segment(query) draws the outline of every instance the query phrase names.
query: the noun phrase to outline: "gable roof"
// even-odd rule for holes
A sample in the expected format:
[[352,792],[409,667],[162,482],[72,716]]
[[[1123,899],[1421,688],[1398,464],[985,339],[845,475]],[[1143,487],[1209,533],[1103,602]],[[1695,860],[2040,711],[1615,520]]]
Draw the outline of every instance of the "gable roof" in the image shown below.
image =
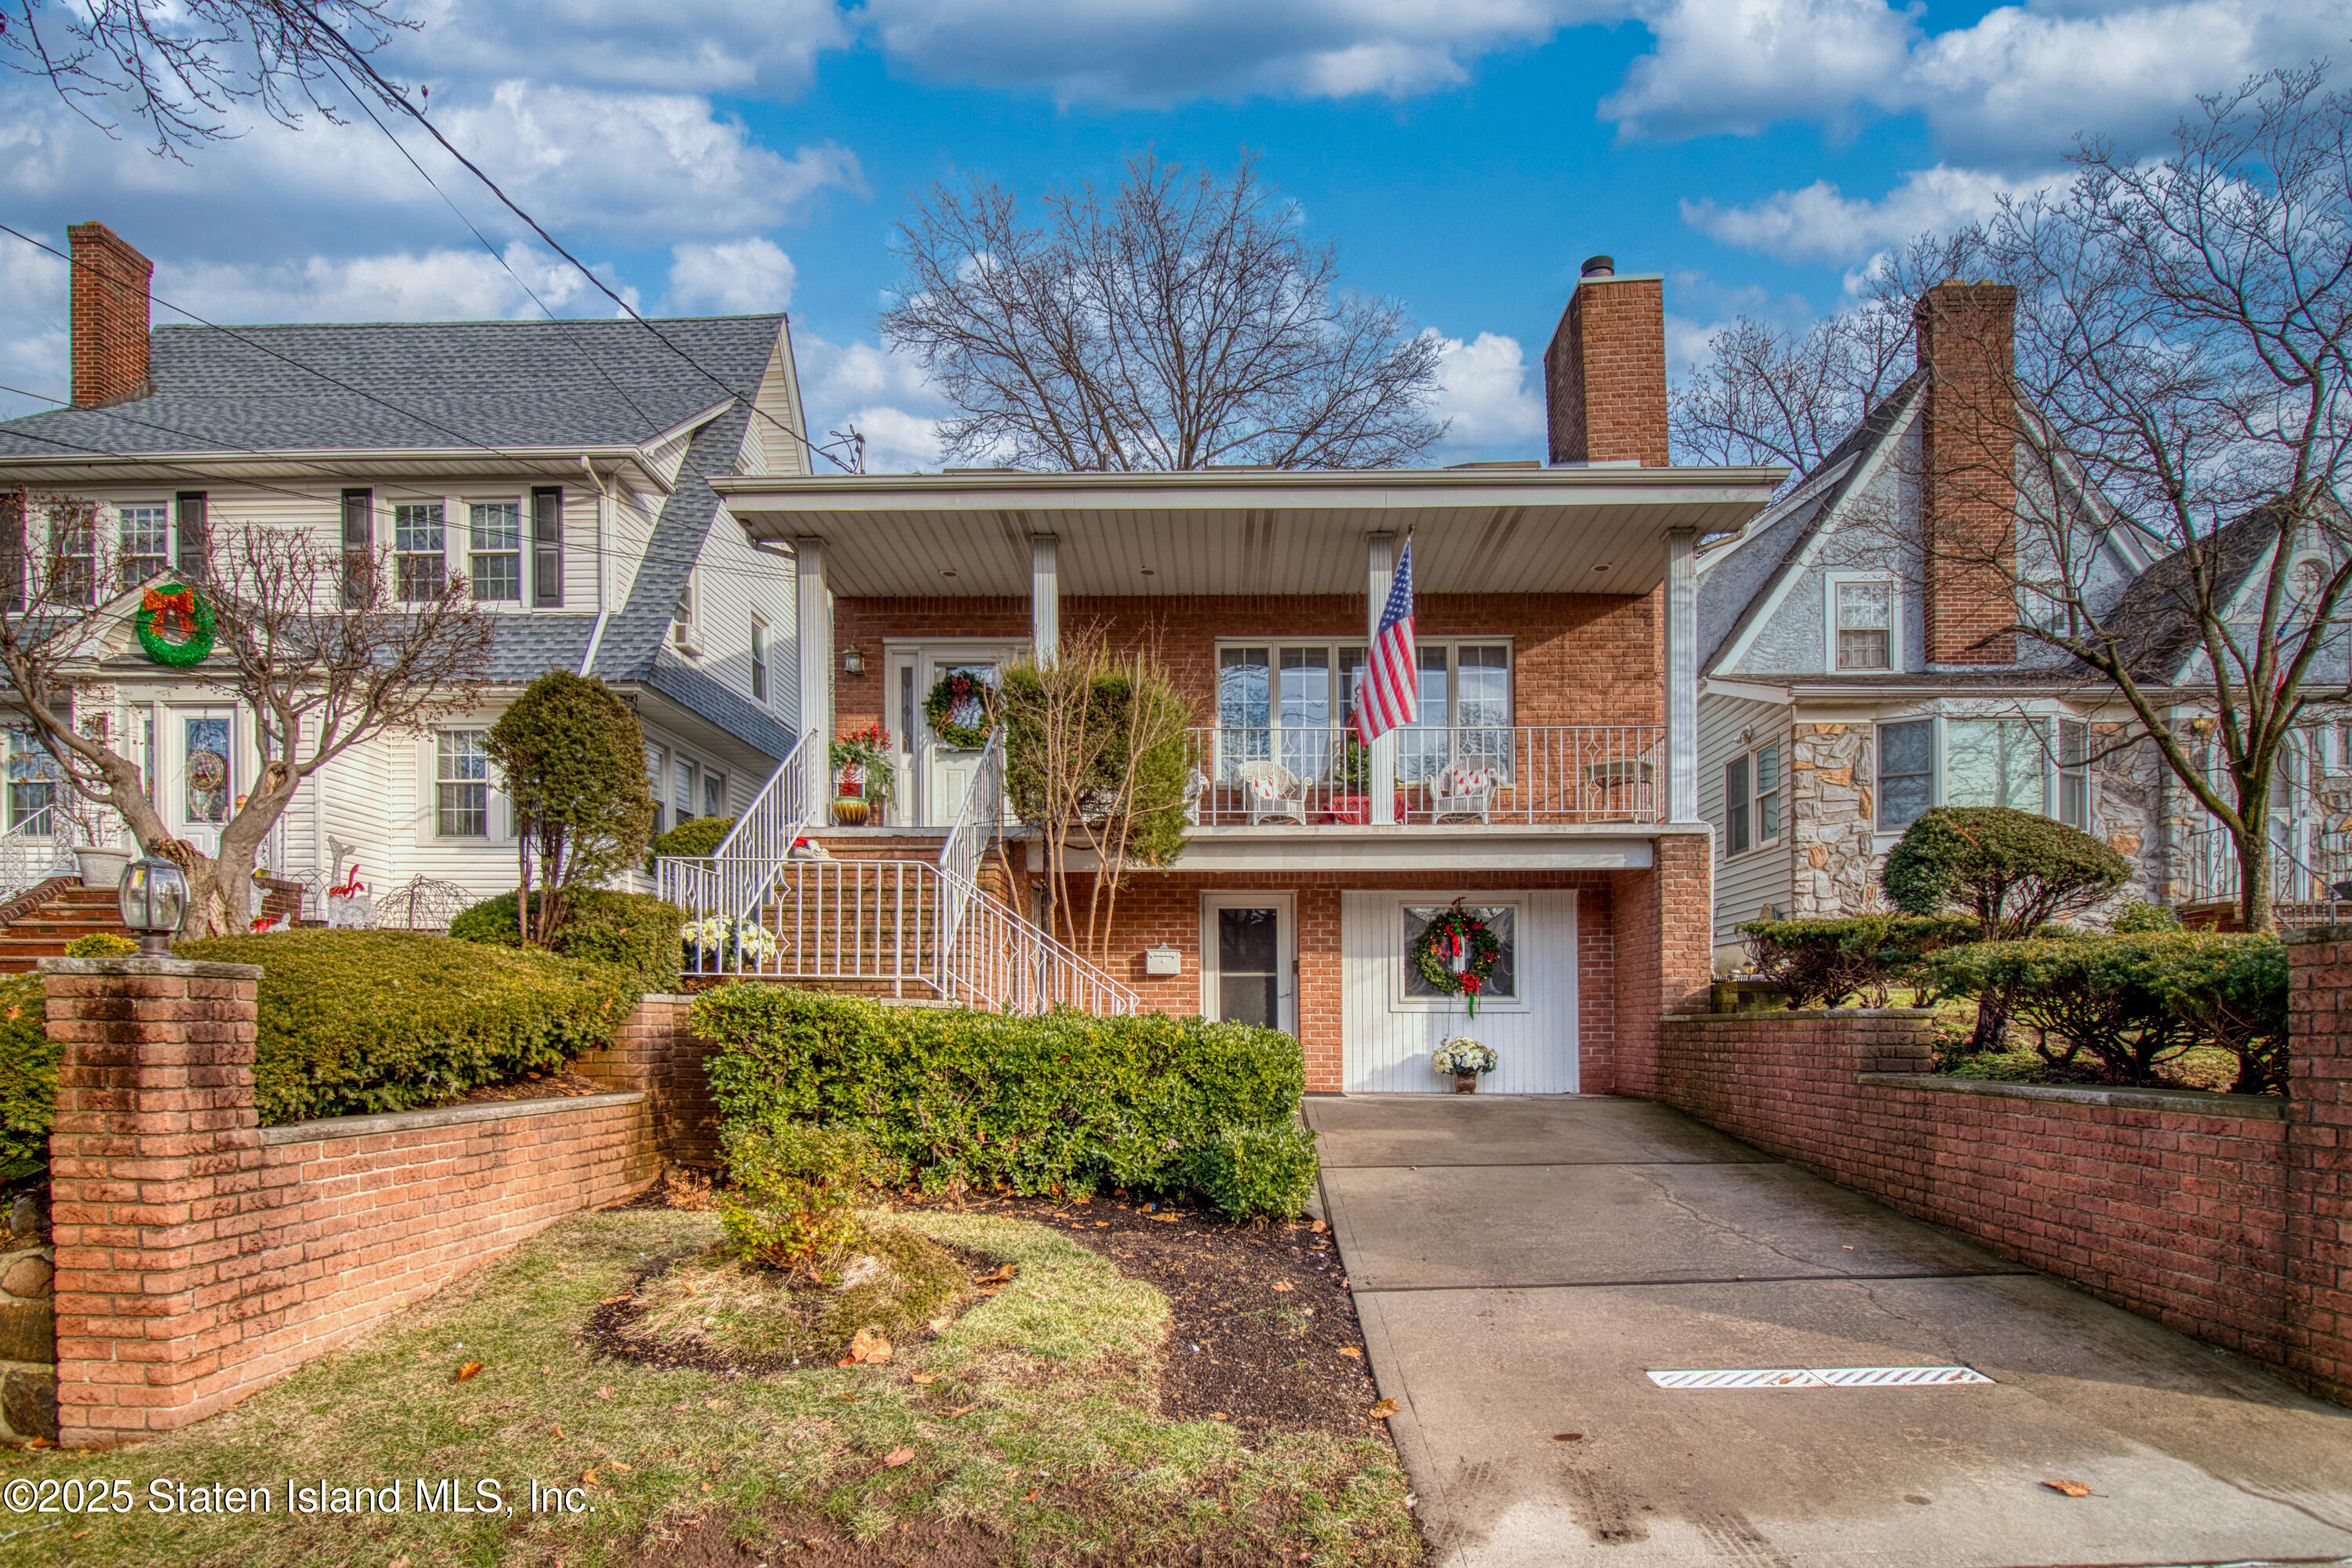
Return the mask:
[[137,455],[226,450],[456,449],[602,446],[644,442],[729,398],[754,396],[785,318],[767,316],[656,321],[659,336],[629,321],[483,321],[157,329],[151,337],[151,395],[108,407],[56,409],[0,423],[0,457],[46,457],[78,448]]
[[2215,613],[2234,604],[2251,574],[2267,558],[2279,535],[2275,512],[2259,509],[2161,558],[2132,583],[2109,614],[2109,621],[2122,629],[2121,648],[2136,679],[2168,684],[2177,681],[2186,663],[2200,647],[2203,623],[2190,566],[2194,558],[2202,557]]

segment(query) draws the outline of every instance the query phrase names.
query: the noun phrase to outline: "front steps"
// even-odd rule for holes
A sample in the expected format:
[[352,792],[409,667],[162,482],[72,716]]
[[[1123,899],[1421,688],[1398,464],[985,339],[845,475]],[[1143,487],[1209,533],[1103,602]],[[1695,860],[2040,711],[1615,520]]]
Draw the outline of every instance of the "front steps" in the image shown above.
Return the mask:
[[80,936],[99,932],[133,936],[121,922],[117,892],[107,889],[87,889],[75,884],[58,891],[28,911],[0,927],[0,973],[29,973],[39,958],[64,956],[67,944]]

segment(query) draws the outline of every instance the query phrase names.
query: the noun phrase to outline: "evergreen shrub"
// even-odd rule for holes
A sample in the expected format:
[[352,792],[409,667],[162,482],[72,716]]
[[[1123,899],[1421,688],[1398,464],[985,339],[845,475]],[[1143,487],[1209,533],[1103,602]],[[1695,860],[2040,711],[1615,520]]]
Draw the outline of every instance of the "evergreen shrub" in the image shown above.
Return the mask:
[[1975,940],[1979,927],[1972,917],[1946,915],[1909,916],[1877,914],[1854,917],[1751,921],[1737,928],[1746,939],[1751,968],[1782,991],[1790,1009],[1838,1006],[1858,994],[1872,1006],[1887,1006],[1891,986],[1906,983],[1924,990],[1930,983],[1922,961],[1942,948]]
[[1087,1194],[1105,1185],[1171,1191],[1184,1184],[1183,1158],[1227,1126],[1263,1126],[1294,1120],[1303,1093],[1303,1057],[1295,1038],[1270,1028],[1158,1016],[1100,1017],[1068,1012],[1036,1017],[891,1005],[767,984],[738,984],[702,993],[693,1005],[692,1029],[718,1049],[706,1065],[727,1138],[806,1122],[858,1130],[905,1175],[932,1186],[955,1181],[1027,1193]]
[[711,856],[735,826],[737,819],[731,816],[700,816],[685,820],[656,837],[651,844],[650,852],[654,858],[707,858]]
[[1318,1165],[1314,1134],[1292,1122],[1221,1127],[1189,1151],[1182,1165],[1183,1180],[1222,1212],[1235,1221],[1297,1218],[1313,1194]]
[[[651,895],[576,889],[568,894],[550,946],[554,953],[570,959],[615,965],[633,974],[645,993],[668,993],[677,989],[682,948],[679,933],[685,919],[682,910]],[[453,920],[448,935],[459,941],[510,949],[519,947],[518,893],[511,891],[471,906]]]
[[0,1184],[41,1172],[47,1166],[48,1132],[54,1112],[60,1051],[46,1029],[44,987],[37,975],[0,976]]

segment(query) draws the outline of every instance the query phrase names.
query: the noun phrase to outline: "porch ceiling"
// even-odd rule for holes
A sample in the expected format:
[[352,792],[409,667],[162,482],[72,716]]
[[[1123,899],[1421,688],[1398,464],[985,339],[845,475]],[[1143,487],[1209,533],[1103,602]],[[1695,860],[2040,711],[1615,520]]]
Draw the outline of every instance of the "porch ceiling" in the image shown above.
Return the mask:
[[1666,534],[1685,528],[1705,536],[1735,532],[1767,502],[1785,474],[1779,468],[1529,468],[1364,472],[1222,471],[1169,474],[950,474],[807,479],[729,478],[712,483],[752,540],[782,543],[807,535],[824,540],[828,587],[844,596],[1027,596],[1031,588],[1031,535],[1054,534],[1063,595],[1365,593],[1368,533],[1414,534],[1416,586],[1422,593],[1646,593],[1664,579]]

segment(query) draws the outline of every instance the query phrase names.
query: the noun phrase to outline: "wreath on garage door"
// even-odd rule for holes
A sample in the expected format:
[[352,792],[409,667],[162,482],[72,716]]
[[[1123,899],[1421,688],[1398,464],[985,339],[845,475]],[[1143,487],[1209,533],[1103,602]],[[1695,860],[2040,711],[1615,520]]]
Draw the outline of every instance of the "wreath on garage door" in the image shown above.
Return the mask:
[[191,587],[181,585],[162,589],[149,588],[143,594],[141,607],[133,616],[134,628],[142,651],[154,663],[172,668],[189,668],[203,661],[214,648],[215,618],[209,605]]
[[971,750],[984,746],[994,725],[995,688],[968,671],[957,670],[942,676],[931,689],[925,704],[925,717],[934,734],[950,747]]
[[1486,982],[1490,978],[1500,958],[1500,942],[1485,922],[1464,908],[1464,900],[1458,898],[1452,906],[1439,913],[1414,942],[1412,957],[1422,978],[1443,994],[1465,995],[1470,1016],[1475,1017],[1477,998]]

